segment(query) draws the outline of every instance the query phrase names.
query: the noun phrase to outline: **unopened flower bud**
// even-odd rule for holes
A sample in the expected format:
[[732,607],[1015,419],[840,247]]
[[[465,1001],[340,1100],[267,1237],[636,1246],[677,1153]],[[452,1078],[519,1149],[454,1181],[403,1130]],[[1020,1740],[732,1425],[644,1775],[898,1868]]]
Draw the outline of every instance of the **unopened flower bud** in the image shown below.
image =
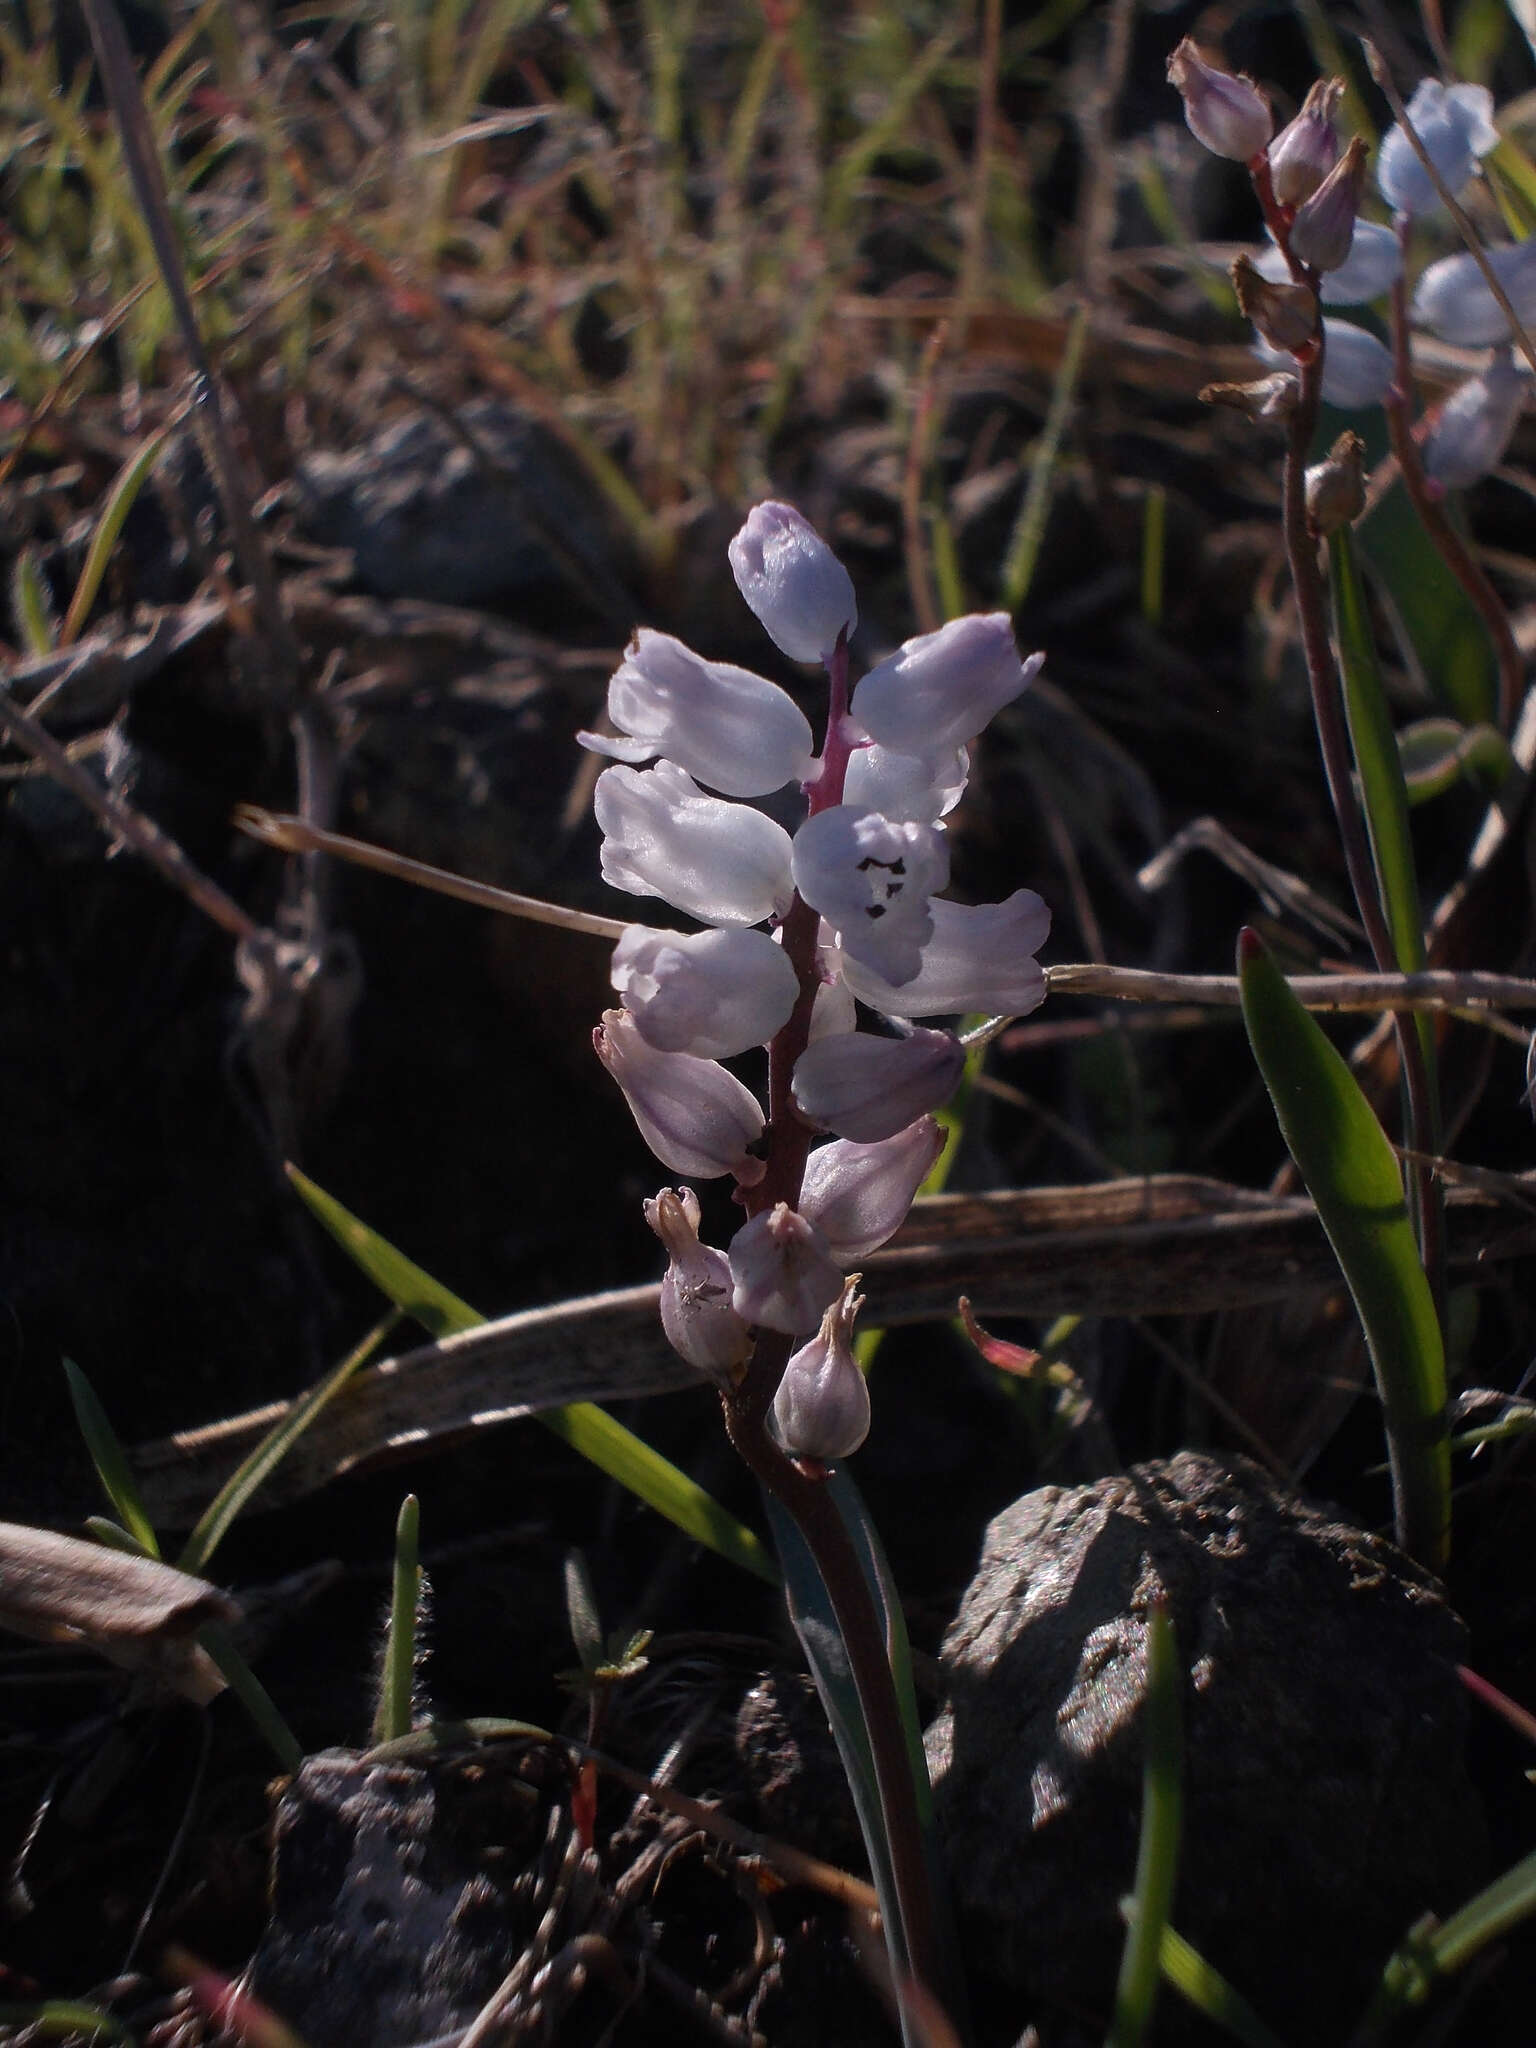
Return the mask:
[[1296,258],[1316,271],[1325,273],[1339,269],[1350,255],[1358,211],[1363,192],[1367,145],[1357,135],[1328,176],[1297,212],[1290,233],[1290,246]]
[[867,1384],[852,1350],[853,1325],[864,1299],[855,1292],[860,1275],[850,1276],[839,1299],[826,1310],[818,1335],[792,1355],[785,1368],[772,1408],[775,1432],[783,1449],[794,1457],[826,1465],[851,1455],[863,1442],[870,1426],[871,1410]]
[[1327,536],[1357,519],[1364,510],[1366,498],[1363,440],[1350,430],[1339,435],[1325,459],[1305,472],[1305,501],[1309,529],[1316,535]]
[[1168,61],[1168,78],[1183,98],[1186,122],[1193,135],[1212,153],[1247,165],[1263,150],[1273,134],[1273,117],[1267,100],[1248,77],[1232,75],[1207,64],[1192,40],[1186,36],[1175,48]]
[[809,723],[787,692],[765,678],[730,664],[705,661],[674,636],[640,627],[609,683],[607,709],[620,737],[581,732],[577,739],[591,751],[635,764],[663,754],[709,788],[742,798],[765,795],[808,774],[815,753]]
[[1299,113],[1269,145],[1268,156],[1273,193],[1282,206],[1297,207],[1311,197],[1338,159],[1338,141],[1334,117],[1345,90],[1344,79],[1315,80]]
[[[1458,196],[1477,170],[1479,160],[1497,146],[1500,137],[1493,121],[1493,97],[1486,87],[1465,84],[1448,87],[1428,77],[1420,82],[1407,104],[1406,113],[1424,149],[1452,197]],[[1441,198],[1402,127],[1395,124],[1382,140],[1377,162],[1377,186],[1395,213],[1420,214],[1444,211]]]
[[948,847],[941,832],[926,823],[896,821],[857,806],[842,804],[825,809],[802,825],[793,842],[793,875],[799,894],[837,928],[843,950],[891,982],[912,980],[921,966],[922,950],[934,933],[929,897],[948,880]]
[[935,823],[955,808],[965,791],[969,769],[969,754],[965,746],[934,756],[910,755],[873,743],[856,748],[849,759],[844,784],[844,801],[851,805],[869,808],[892,820]]
[[756,1098],[722,1066],[691,1054],[660,1052],[649,1045],[627,1010],[607,1010],[594,1034],[595,1051],[624,1093],[642,1136],[660,1161],[677,1173],[705,1179],[733,1173],[743,1186],[753,1185],[764,1176],[764,1163],[749,1150],[762,1136],[765,1118]]
[[1043,665],[1043,653],[1020,660],[1009,614],[970,614],[951,621],[934,632],[916,636],[865,674],[855,690],[851,706],[854,720],[874,741],[899,753],[928,759],[937,770],[948,769],[954,750],[977,736],[1002,707],[1018,696]]
[[891,1137],[942,1104],[956,1088],[964,1068],[964,1047],[950,1034],[920,1028],[903,1037],[891,1040],[859,1032],[826,1037],[809,1045],[796,1063],[792,1085],[794,1105],[808,1121],[858,1143],[875,1143]]
[[858,618],[855,597],[849,574],[814,528],[793,506],[768,500],[754,507],[728,547],[729,560],[742,596],[781,651],[796,661],[811,662],[827,658],[842,633],[851,634]]
[[828,1304],[837,1299],[844,1277],[820,1229],[783,1202],[751,1218],[734,1236],[728,1253],[733,1282],[732,1307],[745,1323],[798,1335],[815,1328]]
[[688,934],[631,924],[615,948],[609,975],[626,1011],[633,1015],[643,1037],[656,1049],[722,1059],[766,1043],[789,1019],[799,994],[799,979],[783,948],[758,929],[717,929]]
[[1509,348],[1495,352],[1485,372],[1461,385],[1446,403],[1424,450],[1426,472],[1445,488],[1466,488],[1490,473],[1503,458],[1522,411],[1528,386],[1527,378]]
[[907,1215],[917,1191],[943,1150],[945,1134],[935,1119],[927,1115],[890,1138],[872,1145],[837,1140],[811,1151],[800,1195],[800,1212],[821,1229],[835,1255],[844,1262],[864,1258],[890,1238]]
[[752,1333],[731,1306],[733,1282],[728,1259],[721,1250],[701,1244],[698,1233],[701,1209],[692,1188],[665,1189],[643,1205],[645,1219],[668,1251],[669,1263],[661,1288],[660,1309],[663,1330],[671,1346],[687,1363],[724,1385],[734,1384],[752,1354]]
[[1317,296],[1306,283],[1270,281],[1245,254],[1234,261],[1230,272],[1242,314],[1252,322],[1262,341],[1274,350],[1295,354],[1310,345],[1317,337],[1319,312]]

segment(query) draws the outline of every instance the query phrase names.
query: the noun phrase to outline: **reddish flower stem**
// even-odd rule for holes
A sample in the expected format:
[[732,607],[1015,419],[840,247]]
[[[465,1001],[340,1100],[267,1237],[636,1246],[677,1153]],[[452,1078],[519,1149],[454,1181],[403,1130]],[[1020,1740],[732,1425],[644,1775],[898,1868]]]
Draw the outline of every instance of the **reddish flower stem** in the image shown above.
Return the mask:
[[[940,1996],[951,1990],[941,1971],[928,1860],[902,1715],[883,1625],[846,1527],[828,1487],[781,1451],[768,1429],[769,1411],[795,1338],[763,1330],[741,1383],[721,1394],[726,1429],[733,1446],[764,1488],[794,1520],[814,1557],[838,1622],[866,1724],[910,1970],[918,1981]],[[808,1043],[813,1006],[822,981],[816,955],[820,915],[796,893],[783,924],[783,946],[799,977],[800,991],[793,1013],[769,1046],[769,1107],[765,1177],[740,1195],[749,1216],[781,1203],[797,1204],[812,1132],[794,1109],[791,1092],[794,1067]],[[809,816],[842,802],[848,763],[855,746],[848,723],[848,649],[842,635],[828,661],[829,711],[820,774],[807,790]]]
[[[1283,529],[1325,775],[1358,912],[1378,971],[1391,972],[1400,967],[1380,896],[1363,816],[1353,782],[1353,755],[1345,721],[1342,684],[1330,639],[1327,598],[1315,539],[1307,518],[1304,480],[1319,416],[1325,349],[1320,327],[1318,346],[1305,360],[1298,358],[1299,399],[1289,421],[1283,477]],[[1440,1213],[1430,1167],[1424,1162],[1434,1149],[1435,1118],[1428,1071],[1415,1019],[1397,1018],[1395,1029],[1406,1096],[1410,1144],[1417,1157],[1409,1166],[1409,1181],[1420,1249],[1443,1322]],[[1277,239],[1296,277],[1315,285],[1316,279],[1296,262],[1288,247],[1288,227],[1270,192],[1266,210],[1280,226]]]

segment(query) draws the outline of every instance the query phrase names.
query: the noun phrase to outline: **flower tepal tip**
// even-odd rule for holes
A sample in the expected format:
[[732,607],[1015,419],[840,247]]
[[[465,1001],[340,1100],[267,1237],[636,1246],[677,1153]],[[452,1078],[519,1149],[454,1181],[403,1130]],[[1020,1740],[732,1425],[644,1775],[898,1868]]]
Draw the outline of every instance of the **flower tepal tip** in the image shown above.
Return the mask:
[[796,661],[820,661],[831,655],[841,633],[851,634],[857,622],[856,599],[849,574],[812,525],[792,506],[771,499],[755,506],[728,547],[729,561],[742,596],[781,651]]

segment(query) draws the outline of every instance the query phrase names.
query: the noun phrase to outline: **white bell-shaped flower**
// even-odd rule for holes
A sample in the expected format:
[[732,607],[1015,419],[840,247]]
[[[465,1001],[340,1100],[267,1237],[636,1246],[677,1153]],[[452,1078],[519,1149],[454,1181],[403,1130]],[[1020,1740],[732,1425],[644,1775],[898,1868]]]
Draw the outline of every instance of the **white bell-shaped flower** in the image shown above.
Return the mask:
[[763,1177],[764,1163],[750,1152],[764,1134],[762,1107],[746,1087],[718,1063],[691,1054],[662,1052],[649,1045],[627,1010],[606,1010],[593,1038],[598,1057],[623,1091],[642,1136],[660,1161],[675,1172],[697,1178],[713,1178],[732,1173],[742,1185],[754,1185]]
[[900,753],[874,743],[855,749],[847,764],[843,799],[849,805],[871,809],[893,820],[935,823],[954,809],[965,792],[969,768],[969,754],[965,746],[933,758]]
[[964,1049],[953,1035],[920,1028],[900,1038],[888,1039],[861,1032],[832,1035],[813,1041],[796,1061],[791,1092],[797,1110],[810,1122],[860,1144],[873,1144],[892,1137],[942,1104],[954,1092],[964,1068]]
[[[1414,325],[1428,329],[1445,342],[1464,347],[1490,347],[1510,339],[1509,320],[1492,292],[1475,257],[1464,251],[1430,264],[1421,275],[1412,300],[1411,315]],[[1536,323],[1536,237],[1523,242],[1483,251],[1522,325]]]
[[868,1145],[837,1139],[810,1152],[799,1202],[800,1212],[821,1229],[834,1255],[845,1263],[863,1258],[886,1242],[904,1221],[917,1191],[943,1150],[946,1134],[935,1118],[926,1115],[884,1141]]
[[968,615],[904,643],[896,653],[867,672],[855,689],[851,707],[854,720],[879,745],[936,762],[979,735],[996,712],[1022,691],[1044,662],[1042,653],[1020,661],[1009,615],[1002,613]]
[[1509,349],[1496,350],[1485,372],[1461,385],[1446,403],[1424,449],[1425,472],[1446,488],[1466,488],[1490,473],[1503,458],[1522,411],[1529,386],[1527,377]]
[[789,1019],[799,994],[798,976],[784,951],[766,932],[754,929],[715,929],[689,934],[631,924],[619,940],[612,959],[609,979],[646,1040],[659,1050],[722,1059],[766,1043]]
[[632,764],[663,755],[708,787],[741,798],[765,795],[810,773],[814,750],[810,725],[791,697],[775,683],[732,664],[705,661],[674,636],[641,627],[608,687],[607,709],[620,737],[581,732],[576,737],[589,750]]
[[[1465,84],[1448,87],[1429,77],[1420,82],[1406,106],[1407,116],[1450,194],[1458,197],[1476,171],[1479,160],[1497,146],[1500,137],[1493,120],[1493,98],[1486,87]],[[1394,125],[1382,140],[1376,166],[1377,183],[1383,197],[1396,212],[1420,215],[1445,210],[1436,190],[1401,126]]]
[[818,1334],[793,1354],[786,1365],[772,1405],[774,1431],[782,1448],[793,1457],[826,1465],[851,1455],[866,1440],[872,1412],[867,1385],[853,1351],[853,1326],[864,1299],[855,1292],[860,1275],[850,1277],[839,1299],[826,1310]]
[[775,822],[748,806],[705,795],[685,770],[665,758],[648,770],[614,766],[599,775],[593,800],[597,820],[605,835],[601,851],[603,878],[615,887],[636,895],[653,895],[707,924],[751,925],[787,911],[793,892],[790,837]]
[[858,618],[855,595],[849,574],[811,524],[794,507],[774,500],[755,505],[727,550],[740,593],[778,647],[793,660],[807,662],[827,659],[841,634],[852,635]]
[[[1393,286],[1402,268],[1402,254],[1397,235],[1390,226],[1357,220],[1348,257],[1342,265],[1321,275],[1319,296],[1325,306],[1364,304],[1383,296]],[[1254,259],[1257,270],[1272,282],[1286,282],[1290,275],[1285,257],[1271,241]]]
[[922,950],[934,932],[928,898],[948,880],[948,849],[941,832],[923,822],[891,820],[876,812],[845,804],[832,807],[807,820],[793,841],[793,877],[801,896],[838,930],[842,950],[896,984],[911,979],[920,969]]
[[660,1309],[663,1330],[674,1351],[688,1363],[722,1384],[733,1384],[752,1354],[752,1333],[731,1306],[733,1283],[728,1260],[722,1251],[702,1244],[698,1234],[700,1207],[692,1188],[665,1189],[642,1205],[646,1220],[668,1251],[669,1264],[661,1286]]
[[885,981],[855,960],[844,957],[842,974],[857,997],[889,1017],[918,1018],[979,1012],[991,1015],[1024,1015],[1039,1005],[1046,992],[1045,975],[1035,956],[1050,931],[1050,911],[1041,896],[1022,888],[1000,903],[969,906],[935,899],[930,905],[934,934],[924,949],[918,974],[901,986]]
[[819,1229],[783,1202],[751,1218],[732,1239],[728,1259],[733,1279],[732,1307],[745,1323],[794,1335],[815,1329],[826,1307],[840,1295],[844,1276]]

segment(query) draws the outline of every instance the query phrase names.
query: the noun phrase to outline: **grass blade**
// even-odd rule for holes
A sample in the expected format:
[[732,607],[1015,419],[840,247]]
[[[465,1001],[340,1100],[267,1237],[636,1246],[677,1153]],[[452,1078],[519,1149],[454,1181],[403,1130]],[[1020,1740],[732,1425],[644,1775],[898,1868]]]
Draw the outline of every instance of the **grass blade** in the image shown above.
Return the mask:
[[1146,1752],[1140,1837],[1134,1895],[1130,1904],[1128,1931],[1117,1986],[1115,2009],[1105,2048],[1139,2048],[1150,2027],[1160,1982],[1162,1943],[1172,1912],[1182,1827],[1182,1677],[1175,1634],[1165,1601],[1157,1599],[1150,1610],[1147,1639]]
[[403,1311],[393,1306],[353,1351],[296,1403],[291,1411],[259,1443],[224,1484],[191,1531],[178,1562],[181,1569],[195,1573],[202,1572],[235,1519],[309,1425],[400,1322]]
[[121,1445],[104,1410],[85,1375],[72,1361],[64,1360],[64,1370],[76,1418],[101,1483],[122,1524],[145,1555],[158,1559],[160,1554],[158,1542]]
[[233,1694],[240,1700],[259,1732],[263,1735],[285,1772],[296,1772],[304,1760],[304,1751],[222,1623],[210,1622],[198,1631],[198,1641],[217,1666]]
[[[779,1584],[779,1573],[763,1542],[686,1475],[593,1403],[575,1403],[543,1413],[537,1419],[583,1456],[692,1538],[770,1584]],[[477,1327],[485,1318],[425,1272],[292,1165],[288,1177],[313,1214],[381,1291],[436,1338]]]
[[1226,1979],[1170,1926],[1164,1926],[1160,1946],[1160,1964],[1163,1976],[1188,2002],[1250,2048],[1286,2048],[1284,2044]]
[[397,1517],[390,1612],[380,1668],[378,1695],[370,1739],[373,1745],[400,1739],[411,1732],[414,1720],[417,1625],[422,1579],[419,1557],[419,1501],[409,1493],[404,1499]]
[[102,508],[66,616],[59,631],[57,645],[65,647],[73,645],[90,612],[101,587],[112,552],[134,502],[167,442],[171,429],[170,424],[148,437],[115,477]]
[[1443,1571],[1450,1542],[1450,1478],[1443,1343],[1434,1304],[1411,1228],[1398,1161],[1348,1065],[1300,1004],[1257,936],[1246,929],[1239,939],[1238,964],[1245,1024],[1286,1143],[1307,1187],[1351,1292],[1365,1335],[1383,1408],[1394,1499],[1398,1545],[1432,1570]]
[[1355,2039],[1364,2048],[1388,2036],[1404,2012],[1426,2002],[1438,1983],[1461,1969],[1483,1949],[1520,1920],[1536,1913],[1536,1856],[1533,1852],[1481,1891],[1441,1925],[1431,1915],[1410,1931],[1387,1961],[1376,1995]]

